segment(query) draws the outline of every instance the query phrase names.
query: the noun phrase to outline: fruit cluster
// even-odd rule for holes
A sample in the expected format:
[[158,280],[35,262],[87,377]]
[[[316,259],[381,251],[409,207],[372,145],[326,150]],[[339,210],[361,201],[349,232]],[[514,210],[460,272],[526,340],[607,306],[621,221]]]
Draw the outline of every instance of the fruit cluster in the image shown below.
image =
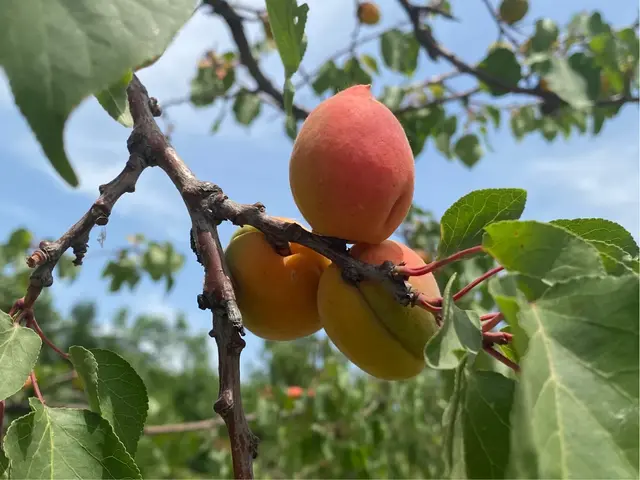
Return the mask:
[[[416,375],[424,368],[423,348],[438,328],[433,314],[427,310],[399,304],[383,286],[373,281],[363,281],[354,286],[343,279],[339,267],[309,248],[296,244],[290,244],[290,255],[280,256],[260,231],[245,225],[234,234],[225,253],[240,309],[247,329],[259,337],[270,340],[293,340],[323,329],[334,344],[350,361],[372,376],[388,380],[406,379]],[[305,121],[295,141],[290,161],[290,185],[295,203],[315,234],[343,239],[353,245],[348,254],[362,262],[378,265],[386,261],[417,268],[425,265],[423,258],[410,248],[389,238],[402,222],[411,205],[414,190],[415,172],[414,158],[404,130],[392,112],[372,95],[368,85],[355,85],[324,101],[313,110]],[[441,297],[433,274],[410,277],[410,284],[428,297]]]

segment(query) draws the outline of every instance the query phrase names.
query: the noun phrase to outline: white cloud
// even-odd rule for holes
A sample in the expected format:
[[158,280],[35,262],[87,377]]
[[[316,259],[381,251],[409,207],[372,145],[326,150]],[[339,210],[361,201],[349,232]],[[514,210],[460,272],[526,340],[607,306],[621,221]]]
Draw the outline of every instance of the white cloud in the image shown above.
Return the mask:
[[640,153],[637,143],[619,142],[615,141],[596,149],[567,157],[555,157],[539,159],[528,163],[528,172],[536,182],[546,187],[564,189],[570,199],[611,215],[607,218],[616,219],[632,230],[632,235],[637,236],[640,205],[640,169],[638,160]]

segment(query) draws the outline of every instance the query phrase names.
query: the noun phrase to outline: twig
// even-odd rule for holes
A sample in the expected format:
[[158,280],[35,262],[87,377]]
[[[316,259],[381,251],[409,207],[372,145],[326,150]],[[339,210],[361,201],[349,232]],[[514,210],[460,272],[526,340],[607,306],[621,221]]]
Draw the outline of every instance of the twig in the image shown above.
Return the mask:
[[240,383],[240,354],[245,345],[242,319],[236,303],[233,288],[228,275],[216,225],[208,214],[206,199],[220,190],[216,185],[198,180],[163,135],[154,119],[155,113],[145,88],[135,75],[128,88],[129,103],[135,126],[129,151],[135,151],[144,156],[150,165],[157,165],[165,172],[179,192],[187,208],[192,224],[191,240],[198,259],[204,267],[205,273],[203,292],[198,298],[199,307],[212,310],[213,326],[210,335],[214,337],[218,348],[219,366],[219,396],[214,405],[214,410],[223,418],[229,433],[235,478],[253,478],[252,460],[257,456],[258,440],[249,428],[242,406]]
[[481,316],[480,319],[482,323],[482,332],[488,332],[496,326],[502,320],[503,316],[502,312],[496,312],[498,313],[493,313]]
[[41,393],[35,374],[36,373],[32,370],[30,373],[31,382],[35,393],[42,405],[46,404],[44,399]]
[[224,425],[224,421],[219,417],[205,420],[174,424],[156,425],[146,426],[144,429],[144,434],[150,436],[174,433],[193,432],[193,431],[208,430],[218,426]]
[[483,252],[483,248],[481,245],[462,250],[453,254],[448,257],[441,260],[432,262],[426,265],[419,267],[409,267],[402,265],[395,267],[395,271],[397,275],[410,277],[411,276],[421,276],[432,272],[448,264],[468,256]]
[[217,221],[228,220],[237,226],[250,225],[263,232],[271,242],[280,245],[292,242],[305,246],[321,254],[341,268],[343,278],[348,282],[355,283],[365,280],[377,281],[402,305],[414,305],[419,292],[414,291],[410,284],[393,274],[394,266],[391,262],[385,262],[379,266],[362,262],[350,256],[346,250],[346,245],[343,240],[313,234],[295,223],[285,222],[269,216],[265,214],[265,206],[259,203],[253,204],[241,204],[229,199],[220,189],[209,201],[210,215]]
[[[334,61],[341,57],[350,53],[352,49],[352,45],[349,45],[348,47],[338,50],[320,62],[318,67],[306,75],[309,80],[305,79],[295,85],[296,90],[302,87],[319,74],[321,69],[324,65],[326,63],[332,60]],[[378,32],[368,35],[364,35],[359,38],[354,46],[361,46],[379,38],[384,33],[389,30],[384,30],[386,31]],[[410,22],[406,20],[403,20],[394,25],[390,28],[391,30],[408,25]]]
[[498,12],[495,11],[488,0],[482,0],[490,14],[495,21],[499,31],[499,38],[504,35],[516,48],[520,49],[520,44],[504,27],[502,19],[499,17]]
[[516,372],[520,372],[520,366],[516,363],[512,361],[501,353],[496,350],[490,346],[484,346],[483,348],[486,352],[497,360],[506,365],[512,369]]
[[492,276],[505,269],[503,268],[505,267],[499,266],[488,271],[476,279],[460,290],[460,291],[453,295],[453,300],[457,301],[478,285]]
[[[253,55],[245,32],[242,19],[229,4],[226,0],[204,0],[204,4],[210,5],[216,13],[224,19],[238,48],[241,63],[246,67],[250,74],[256,82],[259,90],[264,92],[276,101],[280,108],[284,109],[284,98],[282,92],[276,88],[270,80],[265,75],[260,68],[256,59]],[[302,120],[308,116],[308,112],[297,105],[293,105],[293,114],[296,119]]]

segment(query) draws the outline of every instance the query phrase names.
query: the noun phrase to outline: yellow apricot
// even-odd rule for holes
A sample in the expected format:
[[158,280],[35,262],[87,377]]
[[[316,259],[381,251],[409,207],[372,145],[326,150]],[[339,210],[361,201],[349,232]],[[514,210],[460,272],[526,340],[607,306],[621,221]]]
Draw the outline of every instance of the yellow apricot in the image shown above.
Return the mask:
[[377,244],[388,238],[401,224],[411,205],[414,191],[415,169],[414,157],[403,127],[390,110],[373,96],[368,85],[357,85],[344,90],[319,104],[305,120],[295,141],[290,161],[290,186],[296,205],[315,233],[344,239],[351,243],[362,242]]
[[[318,292],[318,306],[324,329],[327,335],[336,346],[348,359],[362,370],[375,377],[387,380],[398,380],[410,378],[420,373],[425,365],[423,350],[427,342],[438,329],[434,315],[420,307],[402,306],[378,282],[362,281],[356,287],[344,281],[338,266],[332,263],[321,277]],[[367,263],[380,264],[387,260],[396,264],[403,262],[412,267],[426,265],[420,256],[408,247],[392,240],[387,240],[378,245],[356,244],[351,250],[351,255]],[[417,277],[411,277],[409,281],[413,287],[429,297],[440,297],[440,291],[432,273]]]
[[317,289],[320,277],[330,262],[326,258],[310,249],[294,243],[290,244],[291,255],[285,256],[279,255],[268,242],[262,232],[250,226],[246,225],[235,232],[225,251],[225,256],[234,288],[238,305],[243,317],[244,326],[257,336],[269,340],[294,340],[317,332],[321,327],[317,306]]

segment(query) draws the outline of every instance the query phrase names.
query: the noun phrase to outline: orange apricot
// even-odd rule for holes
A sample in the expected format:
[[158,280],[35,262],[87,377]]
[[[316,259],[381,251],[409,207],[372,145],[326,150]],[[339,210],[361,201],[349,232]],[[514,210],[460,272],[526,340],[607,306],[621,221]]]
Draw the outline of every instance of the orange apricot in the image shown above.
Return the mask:
[[296,205],[315,233],[344,239],[351,243],[362,242],[377,244],[388,238],[399,226],[410,208],[414,192],[415,164],[411,148],[402,126],[390,110],[370,93],[370,85],[355,85],[320,103],[305,120],[294,143],[289,170],[291,191]]
[[285,256],[279,255],[268,242],[262,232],[250,226],[246,225],[235,232],[225,251],[225,256],[234,288],[238,305],[243,317],[244,326],[257,336],[269,340],[294,340],[317,332],[321,327],[317,306],[317,289],[320,277],[330,262],[326,258],[310,249],[294,243],[290,244],[291,255]]
[[[348,359],[362,370],[375,377],[387,380],[398,380],[410,378],[420,373],[425,365],[423,350],[428,340],[434,335],[438,328],[433,314],[419,307],[401,306],[380,283],[367,280],[353,286],[344,281],[338,267],[332,263],[321,277],[318,292],[318,306],[324,329],[328,337]],[[387,239],[379,245],[357,244],[349,252],[353,257],[370,264],[380,264],[387,260],[397,264],[404,261],[409,267],[418,267],[426,264],[418,254],[403,244]],[[440,297],[440,292],[436,281],[432,274],[409,278],[411,286],[430,297]]]
[[364,24],[369,25],[374,25],[378,23],[380,19],[380,11],[378,7],[375,3],[371,2],[363,2],[358,5],[357,12],[357,16],[359,21]]

